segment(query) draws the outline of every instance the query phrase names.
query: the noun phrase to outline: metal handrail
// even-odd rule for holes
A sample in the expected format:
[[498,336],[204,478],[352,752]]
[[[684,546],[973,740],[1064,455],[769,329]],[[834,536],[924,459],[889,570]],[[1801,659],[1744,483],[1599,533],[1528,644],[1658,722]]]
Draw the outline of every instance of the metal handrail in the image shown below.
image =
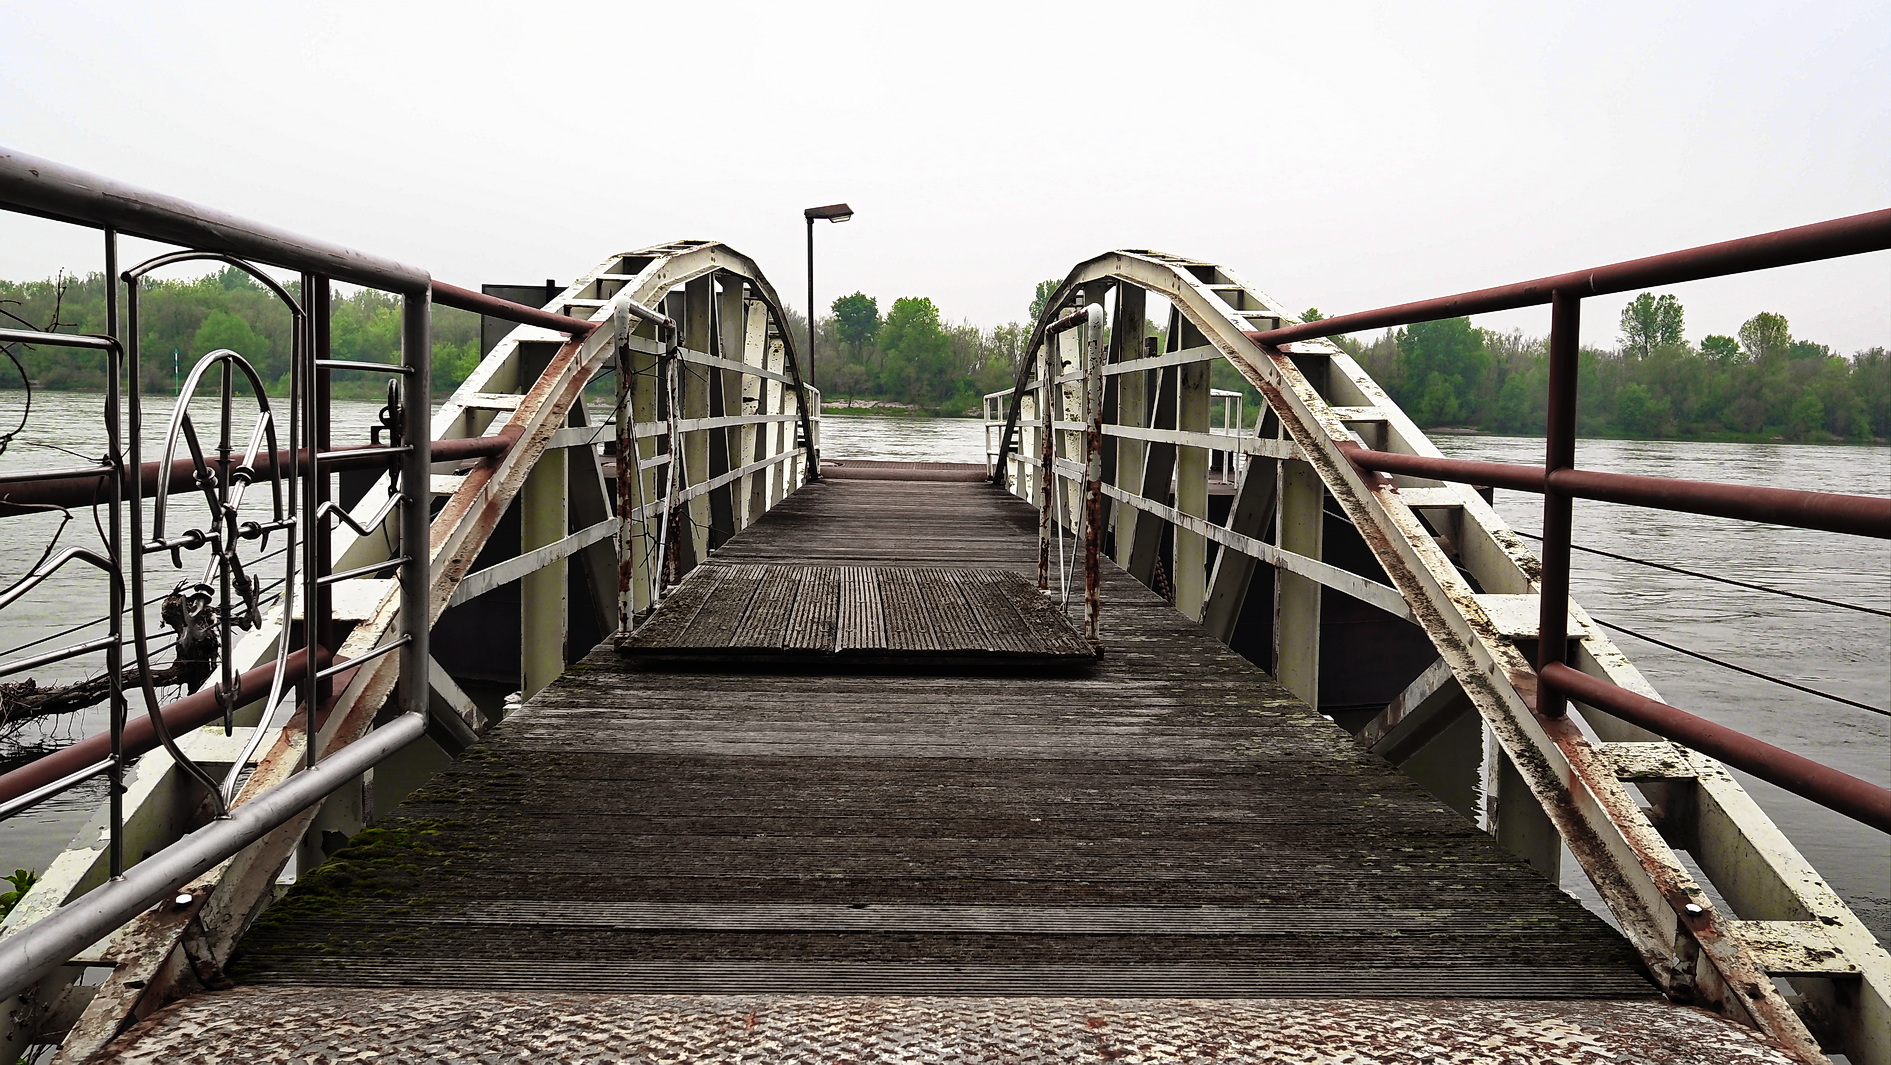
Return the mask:
[[[271,476],[287,471],[294,537],[312,561],[286,580],[302,579],[306,603],[322,593],[325,539],[312,520],[326,491],[317,485],[336,462],[324,463],[326,412],[318,364],[327,356],[325,330],[250,261],[302,272],[303,297],[325,301],[330,279],[386,289],[402,296],[402,362],[387,369],[406,380],[396,456],[372,447],[344,457],[376,464],[392,459],[405,502],[398,520],[403,545],[429,544],[430,404],[421,389],[431,382],[431,279],[425,271],[227,214],[0,147],[0,208],[104,230],[107,285],[107,337],[20,337],[29,342],[71,342],[111,352],[107,421],[111,468],[0,481],[0,510],[69,497],[79,506],[111,501],[110,549],[117,563],[121,500],[132,510],[131,583],[141,600],[142,502],[194,484],[206,461],[233,470],[229,432],[230,370],[224,369],[224,438],[213,461],[191,441],[192,458],[147,464],[139,461],[138,274],[174,262],[207,257],[234,263],[275,290],[295,315],[289,448],[267,450]],[[114,688],[111,729],[0,778],[0,802],[83,780],[102,759],[113,777],[110,824],[111,880],[0,943],[0,1000],[15,995],[101,935],[129,920],[188,877],[219,863],[425,731],[429,701],[429,565],[425,550],[407,550],[399,581],[400,715],[328,760],[316,763],[317,668],[294,670],[305,717],[310,768],[235,808],[225,808],[229,795],[171,744],[172,727],[196,716],[226,718],[251,680],[247,701],[275,697],[291,682],[286,640],[272,666],[231,677],[228,633],[223,642],[224,682],[161,708],[152,688],[142,608],[135,611],[138,671],[149,702],[147,717],[128,723],[120,693],[117,621],[107,661]],[[222,818],[126,870],[122,862],[121,776],[132,748],[155,739],[169,747],[181,768],[204,781]],[[119,275],[118,238],[127,234],[183,247]],[[129,368],[130,462],[118,455],[120,359]],[[240,494],[227,487],[209,499],[226,538],[240,535],[232,523]],[[503,438],[468,446],[466,455],[503,453],[511,442]],[[316,611],[302,635],[304,661],[317,647]],[[129,286],[128,321],[121,327],[117,285]],[[122,616],[121,580],[114,580],[113,618]],[[248,453],[242,466],[251,472],[261,465]],[[232,594],[227,570],[222,595]]]
[[1557,292],[1576,299],[1878,251],[1891,247],[1891,208],[1803,226],[1496,287],[1332,317],[1268,330],[1246,331],[1249,339],[1273,345],[1448,318],[1549,304]]
[[[1891,539],[1891,499],[1607,473],[1575,469],[1579,302],[1585,297],[1891,249],[1891,208],[1581,271],[1266,330],[1244,331],[1249,339],[1276,350],[1288,342],[1548,303],[1552,308],[1545,462],[1540,467],[1380,452],[1357,445],[1342,446],[1346,456],[1360,471],[1400,474],[1538,492],[1544,495],[1535,710],[1549,719],[1563,716],[1572,697],[1606,711],[1612,708],[1649,731],[1684,744],[1705,736],[1674,715],[1691,716],[1568,666],[1568,609],[1571,562],[1572,499],[1583,498]],[[1718,745],[1732,764],[1880,829],[1891,832],[1891,792],[1845,775],[1780,769],[1796,756],[1743,736],[1740,743]]]
[[426,271],[388,259],[287,231],[0,146],[0,203],[10,210],[200,250],[212,250],[353,283],[408,294],[425,294],[431,280]]
[[1456,459],[1381,451],[1345,443],[1341,446],[1355,466],[1363,470],[1478,484],[1539,494],[1555,490],[1576,498],[1880,538],[1891,538],[1891,498],[1697,481],[1564,468],[1548,472],[1542,466]]

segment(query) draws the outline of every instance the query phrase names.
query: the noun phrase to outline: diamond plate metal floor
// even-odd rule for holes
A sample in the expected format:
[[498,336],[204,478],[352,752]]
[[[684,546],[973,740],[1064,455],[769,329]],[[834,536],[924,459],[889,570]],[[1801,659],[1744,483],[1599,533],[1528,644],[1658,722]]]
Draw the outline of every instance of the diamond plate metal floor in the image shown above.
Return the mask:
[[165,1010],[132,1030],[94,1061],[115,1065],[220,1063],[320,1065],[370,1060],[418,1063],[530,1061],[655,1063],[752,1062],[779,1065],[900,1062],[979,1063],[1197,1063],[1238,1061],[1364,1065],[1786,1065],[1791,1059],[1742,1026],[1709,1014],[1651,999],[1604,1001],[1268,999],[1227,1000],[934,997],[635,996],[328,988],[256,987],[198,997]]

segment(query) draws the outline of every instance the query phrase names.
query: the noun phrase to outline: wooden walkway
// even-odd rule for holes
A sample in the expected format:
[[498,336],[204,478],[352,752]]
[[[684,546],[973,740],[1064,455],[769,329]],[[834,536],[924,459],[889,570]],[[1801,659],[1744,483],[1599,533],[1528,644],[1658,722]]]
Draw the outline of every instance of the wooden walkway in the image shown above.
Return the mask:
[[[1064,995],[1616,997],[1650,993],[1628,946],[1600,920],[1113,567],[1104,590],[1104,660],[1087,675],[880,674],[634,669],[603,646],[272,908],[244,943],[231,974],[243,983],[588,992]],[[987,485],[837,479],[807,487],[718,552],[717,564],[992,567],[1035,573],[1035,512]]]
[[697,568],[645,623],[617,646],[633,662],[711,667],[716,663],[775,664],[807,668],[896,667],[1093,665],[1098,655],[1063,615],[1021,573],[993,568],[724,563],[712,560]]
[[[302,881],[255,926],[231,967],[238,986],[174,1004],[124,1034],[97,1063],[559,1060],[577,1062],[1358,1062],[1362,1065],[1515,1062],[1786,1065],[1789,1059],[1746,1027],[1654,996],[1625,943],[1598,919],[1114,568],[1105,585],[1105,657],[1089,671],[831,671],[721,666],[667,670],[633,667],[607,646],[589,656],[383,821]],[[837,479],[806,487],[718,552],[717,565],[1001,567],[1035,576],[1035,512],[986,485]]]

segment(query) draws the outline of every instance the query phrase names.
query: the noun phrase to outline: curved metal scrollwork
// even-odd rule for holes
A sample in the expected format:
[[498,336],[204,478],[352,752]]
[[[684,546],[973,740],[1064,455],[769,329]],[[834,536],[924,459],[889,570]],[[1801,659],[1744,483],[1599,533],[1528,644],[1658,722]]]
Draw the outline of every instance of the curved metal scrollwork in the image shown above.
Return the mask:
[[[303,305],[275,280],[245,261],[219,253],[181,252],[156,257],[126,271],[130,393],[130,579],[133,603],[148,602],[148,556],[168,554],[173,570],[186,570],[186,553],[207,551],[201,568],[178,579],[161,606],[158,619],[176,634],[176,676],[191,688],[215,676],[226,735],[233,729],[238,696],[233,657],[238,632],[262,628],[265,606],[259,569],[272,533],[285,533],[282,591],[290,599],[309,536],[299,519],[299,458],[318,435],[300,416],[302,393],[311,384],[306,367],[308,319]],[[291,399],[287,440],[279,439],[277,420],[259,373],[241,353],[222,348],[200,357],[181,386],[165,432],[156,488],[147,526],[142,479],[143,412],[141,403],[138,315],[139,280],[153,270],[182,261],[220,261],[243,271],[278,297],[292,315]],[[155,734],[177,764],[203,786],[218,816],[226,815],[243,771],[265,731],[258,722],[243,753],[220,781],[183,753],[160,713],[152,664],[152,630],[143,609],[132,610],[135,665]],[[214,372],[217,389],[215,433],[208,447],[190,407]],[[195,523],[180,521],[172,490],[184,463],[188,464],[188,483],[205,506]],[[287,616],[276,646],[274,678],[263,711],[265,719],[282,698],[290,640]],[[268,484],[267,516],[246,518],[243,508],[251,487]],[[245,429],[238,432],[238,408],[248,403],[256,408]],[[248,389],[247,402],[236,390],[239,377]],[[256,554],[251,563],[243,559],[245,549]]]

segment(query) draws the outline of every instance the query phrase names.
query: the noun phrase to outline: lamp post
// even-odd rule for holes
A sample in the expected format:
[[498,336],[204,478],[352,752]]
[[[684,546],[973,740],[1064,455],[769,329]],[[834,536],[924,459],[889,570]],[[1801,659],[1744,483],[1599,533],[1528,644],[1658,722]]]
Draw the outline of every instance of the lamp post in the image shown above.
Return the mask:
[[814,385],[816,334],[816,312],[814,288],[814,223],[818,220],[825,220],[836,223],[847,221],[853,216],[852,209],[845,203],[804,209],[804,217],[807,224],[808,296],[808,384]]

